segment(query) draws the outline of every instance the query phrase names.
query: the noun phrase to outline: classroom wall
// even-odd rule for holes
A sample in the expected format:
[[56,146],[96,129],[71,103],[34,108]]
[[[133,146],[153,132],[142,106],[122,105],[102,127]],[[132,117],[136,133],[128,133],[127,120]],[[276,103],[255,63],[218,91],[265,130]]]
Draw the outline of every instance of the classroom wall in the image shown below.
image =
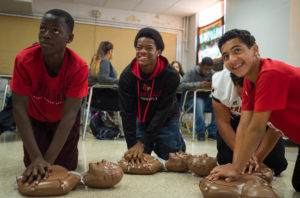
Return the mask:
[[[119,75],[135,56],[135,52],[133,44],[135,36],[138,30],[132,29],[109,27],[75,23],[74,31],[74,41],[68,46],[77,53],[89,64],[92,56],[97,50],[98,46],[101,41],[108,40],[114,44],[114,56],[111,62],[116,69]],[[36,19],[8,16],[0,16],[0,25],[1,29],[0,34],[0,74],[12,74],[15,56],[23,49],[27,47],[33,43],[38,41],[38,35],[40,19]],[[176,45],[177,37],[176,33],[161,33],[162,36],[165,43],[165,51],[161,54],[165,56],[170,62],[176,59]]]
[[299,67],[300,67],[300,55],[299,57],[300,51],[300,41],[299,37],[300,33],[300,28],[299,24],[300,14],[299,9],[300,11],[300,1],[298,0],[291,0],[290,19],[290,27],[289,38],[290,36],[289,43],[289,55],[288,59],[289,64]]
[[246,29],[250,31],[255,37],[258,44],[260,48],[260,52],[261,56],[267,58],[271,58],[283,61],[289,63],[288,55],[289,57],[289,42],[290,20],[290,0],[226,0],[226,10],[225,25],[226,31],[232,29],[236,28],[241,29]]

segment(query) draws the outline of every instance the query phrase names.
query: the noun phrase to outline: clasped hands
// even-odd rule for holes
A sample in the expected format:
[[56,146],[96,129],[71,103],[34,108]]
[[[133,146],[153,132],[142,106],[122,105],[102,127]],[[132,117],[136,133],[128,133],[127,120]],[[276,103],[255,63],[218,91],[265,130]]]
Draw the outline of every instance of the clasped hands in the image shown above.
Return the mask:
[[132,168],[136,167],[137,168],[141,168],[141,166],[146,166],[147,162],[147,160],[145,156],[143,155],[144,151],[144,149],[145,145],[143,143],[139,142],[138,142],[126,152],[125,151],[124,157],[131,165]]
[[257,171],[259,167],[259,165],[257,157],[254,154],[248,161],[242,170],[241,172],[234,164],[230,163],[223,165],[215,167],[206,178],[213,181],[218,180],[219,178],[223,178],[226,180],[224,181],[230,182],[234,180],[237,180],[242,175],[246,173],[251,174],[252,174],[253,171]]
[[25,172],[23,172],[22,177],[22,182],[27,186],[34,182],[36,184],[37,184],[42,180],[46,180],[49,176],[49,172],[53,171],[52,170],[51,164],[46,161],[43,157],[38,157],[33,160],[32,161],[30,165],[26,168]]

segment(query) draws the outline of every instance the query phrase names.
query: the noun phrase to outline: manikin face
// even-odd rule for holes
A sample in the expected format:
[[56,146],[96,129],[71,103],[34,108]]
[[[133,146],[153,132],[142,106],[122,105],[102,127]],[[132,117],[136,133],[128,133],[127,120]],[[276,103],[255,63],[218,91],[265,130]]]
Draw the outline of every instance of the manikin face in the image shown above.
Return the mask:
[[39,38],[40,45],[43,53],[44,55],[58,53],[65,50],[66,44],[71,42],[73,38],[73,34],[69,31],[68,25],[66,23],[64,18],[62,17],[56,16],[48,13],[44,16],[40,25]]
[[234,74],[239,77],[244,77],[251,76],[254,70],[257,65],[257,61],[259,57],[258,52],[258,46],[255,44],[251,47],[250,48],[238,38],[234,38],[234,39],[229,40],[225,43],[223,45],[221,48],[222,57],[225,65],[228,70]]
[[180,67],[178,63],[176,62],[172,65],[176,70],[178,72],[180,72]]
[[154,71],[157,61],[157,59],[160,53],[160,50],[157,50],[155,43],[156,42],[152,39],[147,37],[142,37],[138,39],[136,47],[136,58],[140,66],[141,71],[145,74],[150,74]]
[[209,76],[211,72],[212,68],[212,66],[202,65],[200,65],[200,73],[205,76]]

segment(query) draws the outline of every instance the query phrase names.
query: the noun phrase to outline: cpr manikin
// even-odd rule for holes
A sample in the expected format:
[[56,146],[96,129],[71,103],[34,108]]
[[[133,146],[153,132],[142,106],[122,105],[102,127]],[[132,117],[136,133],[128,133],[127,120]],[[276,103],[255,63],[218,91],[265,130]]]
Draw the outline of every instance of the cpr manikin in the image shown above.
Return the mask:
[[63,167],[56,165],[52,165],[52,170],[49,174],[48,178],[44,180],[41,180],[38,184],[32,183],[29,185],[25,185],[22,181],[21,177],[17,179],[18,188],[20,193],[27,196],[54,196],[63,195],[67,194],[78,185],[84,185],[95,188],[107,188],[111,187],[120,182],[123,176],[123,172],[120,166],[114,163],[103,160],[101,162],[93,163],[89,163],[89,170],[82,174],[78,173],[74,171],[69,171]]
[[47,196],[64,195],[68,193],[80,183],[80,174],[77,174],[69,173],[68,170],[63,167],[57,165],[53,165],[52,168],[52,172],[49,173],[49,177],[45,180],[42,180],[37,184],[34,182],[29,185],[25,185],[22,181],[22,178],[17,179],[17,183],[19,188],[19,192],[24,195],[29,196]]
[[169,158],[167,162],[166,163],[166,167],[168,171],[179,172],[184,172],[188,170],[188,165],[187,163],[190,156],[191,158],[191,155],[181,151],[174,153],[169,153]]
[[194,155],[188,158],[188,167],[190,171],[198,175],[203,177],[209,175],[210,171],[216,166],[217,166],[217,158],[211,157],[210,157],[206,154],[202,154],[204,155]]
[[113,186],[119,182],[120,182],[123,176],[123,172],[121,168],[121,167],[116,164],[111,162],[107,162],[106,160],[102,160],[101,162],[94,163],[90,163],[88,172],[83,175],[83,180],[84,184],[90,187],[99,188],[108,188]]
[[132,160],[131,161],[126,159],[123,157],[119,162],[119,164],[124,172],[126,173],[133,174],[153,174],[163,169],[164,168],[163,164],[159,161],[154,159],[151,155],[147,154],[144,153],[142,157],[143,158],[145,159],[142,163]]
[[200,181],[200,189],[203,194],[206,198],[216,198],[220,197],[225,198],[279,198],[274,192],[270,184],[273,178],[273,174],[271,170],[261,163],[260,169],[251,175],[247,174],[242,175],[237,181],[227,182],[225,180],[221,179],[214,181],[210,181],[205,178]]

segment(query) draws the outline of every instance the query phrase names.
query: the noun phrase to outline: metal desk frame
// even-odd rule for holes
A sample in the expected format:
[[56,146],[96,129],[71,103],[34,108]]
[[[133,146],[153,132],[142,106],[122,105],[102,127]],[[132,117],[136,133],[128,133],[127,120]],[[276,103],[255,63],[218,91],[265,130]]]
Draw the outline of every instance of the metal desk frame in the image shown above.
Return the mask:
[[[118,88],[118,85],[114,83],[96,83],[96,84],[89,86],[89,90],[88,103],[87,109],[85,117],[83,133],[83,140],[85,140],[87,124],[88,120],[89,114],[91,103],[91,101],[93,93],[93,89],[96,88]],[[86,106],[86,99],[85,102],[84,106]],[[119,113],[118,116],[120,116]]]
[[[195,125],[196,119],[195,121],[196,113],[196,103],[197,93],[200,92],[211,92],[211,89],[199,88],[197,89],[187,89],[185,93],[183,102],[182,107],[182,112],[183,112],[180,117],[180,123],[182,120],[182,118],[184,114],[188,112],[192,107],[193,109],[193,120],[192,127],[193,125],[192,134],[192,141],[194,141],[195,137]],[[193,105],[191,106],[186,110],[185,109],[186,100],[188,93],[191,93],[189,92],[193,92]]]

